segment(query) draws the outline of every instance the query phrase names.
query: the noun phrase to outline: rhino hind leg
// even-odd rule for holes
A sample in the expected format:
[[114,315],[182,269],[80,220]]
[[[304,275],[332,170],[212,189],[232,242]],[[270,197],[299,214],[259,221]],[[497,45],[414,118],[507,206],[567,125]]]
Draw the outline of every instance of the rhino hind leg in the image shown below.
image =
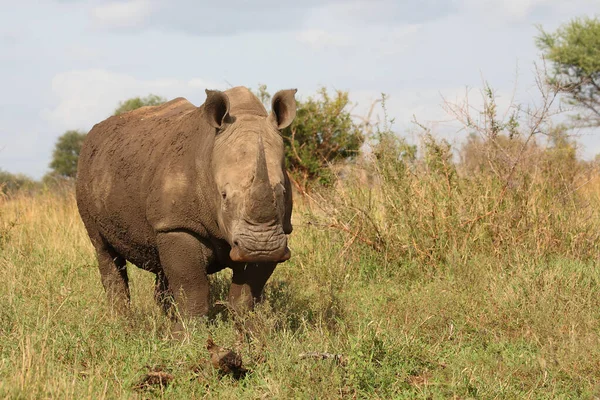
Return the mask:
[[257,264],[253,263],[239,266],[233,268],[233,275],[228,298],[230,305],[235,312],[240,314],[245,311],[253,309],[254,305],[262,299],[262,294],[265,284],[272,274],[277,264],[275,263],[263,263]]
[[128,277],[125,258],[121,256],[104,240],[95,241],[97,257],[102,282],[106,292],[110,305],[119,312],[124,312],[129,309],[130,297],[130,293],[128,283]]
[[174,299],[173,294],[170,289],[168,280],[163,271],[156,273],[155,286],[154,297],[156,302],[161,308],[167,316],[174,319]]

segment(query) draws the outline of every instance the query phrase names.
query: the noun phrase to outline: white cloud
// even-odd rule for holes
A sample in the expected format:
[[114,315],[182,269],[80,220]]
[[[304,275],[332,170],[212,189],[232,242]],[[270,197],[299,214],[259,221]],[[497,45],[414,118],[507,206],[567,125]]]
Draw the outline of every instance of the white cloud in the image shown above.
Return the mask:
[[[231,0],[225,1],[203,0],[115,0],[96,6],[92,12],[92,19],[96,24],[110,28],[147,29],[183,32],[193,35],[230,35],[242,32],[257,31],[287,30],[297,27],[311,8],[332,2],[345,0],[305,0],[301,2],[297,2],[274,0]],[[99,3],[103,0],[91,0]]]
[[99,58],[100,54],[98,50],[91,47],[80,45],[76,45],[65,48],[65,55],[71,60],[81,62],[94,62]]
[[92,11],[92,16],[95,23],[104,27],[128,28],[137,26],[144,22],[147,17],[152,13],[152,6],[150,2],[146,0],[129,0],[127,1],[114,1],[95,7]]
[[516,19],[521,19],[526,17],[533,10],[538,6],[555,2],[554,0],[506,0],[502,1],[494,0],[463,0],[462,3],[466,10],[475,10],[479,12],[484,12],[498,16],[499,14]]
[[380,31],[375,37],[374,43],[372,43],[382,55],[390,55],[399,53],[415,43],[418,39],[417,34],[422,26],[418,24],[408,24],[394,27],[391,28],[386,31]]
[[319,29],[308,29],[299,32],[296,36],[296,39],[301,43],[306,44],[315,49],[321,49],[333,46],[336,47],[351,45],[351,41],[349,36],[339,33],[334,33]]
[[318,28],[312,29],[306,29],[297,33],[295,37],[298,42],[307,46],[314,51],[320,51],[336,49],[352,53],[356,52],[374,54],[378,57],[395,55],[404,51],[415,43],[421,24],[407,24],[393,27],[375,27],[368,29],[363,28],[352,30],[330,31]]
[[339,1],[324,2],[321,6],[311,11],[309,22],[317,22],[324,26],[346,25],[355,28],[359,26],[394,26],[408,24],[423,23],[441,18],[453,13],[456,7],[454,1],[442,0],[424,0],[417,2],[390,0],[346,0]]
[[[421,23],[434,20],[454,12],[455,8],[454,1],[444,0],[423,0],[419,3],[394,0],[306,0],[300,1],[262,0],[231,0],[225,1],[203,0],[173,0],[169,1],[153,0],[113,0],[104,4],[99,0],[91,0],[97,5],[92,12],[92,19],[98,26],[142,30],[146,29],[183,32],[191,35],[208,36],[225,36],[247,32],[292,31],[311,26],[310,21],[319,21],[319,26],[332,27],[345,27],[386,26],[390,27],[398,24]],[[323,32],[311,32],[321,35]]]
[[499,17],[515,21],[523,21],[527,18],[533,15],[538,11],[551,15],[564,16],[565,21],[574,16],[597,12],[598,6],[598,0],[572,0],[568,1],[558,0],[459,0],[459,4],[462,12],[472,13],[474,12],[479,14],[483,17],[498,20]]
[[142,80],[129,75],[116,73],[100,69],[90,69],[92,70],[70,71],[56,75],[52,81],[52,90],[57,99],[56,106],[42,111],[42,117],[58,130],[73,129],[80,129],[87,130],[96,123],[110,116],[120,101],[137,96],[145,96],[151,93],[163,96],[169,99],[180,96],[186,97],[199,106],[205,96],[204,89],[209,88],[223,88],[224,85],[197,78],[186,81],[172,78],[149,80]]

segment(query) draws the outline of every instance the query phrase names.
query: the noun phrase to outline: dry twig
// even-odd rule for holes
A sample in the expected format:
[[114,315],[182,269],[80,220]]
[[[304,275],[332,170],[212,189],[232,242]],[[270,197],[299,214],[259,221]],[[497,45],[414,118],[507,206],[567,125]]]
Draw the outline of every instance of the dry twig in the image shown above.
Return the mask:
[[337,364],[344,365],[348,362],[345,356],[341,354],[336,354],[324,352],[309,352],[305,353],[298,354],[300,359],[313,359],[320,360],[333,359]]

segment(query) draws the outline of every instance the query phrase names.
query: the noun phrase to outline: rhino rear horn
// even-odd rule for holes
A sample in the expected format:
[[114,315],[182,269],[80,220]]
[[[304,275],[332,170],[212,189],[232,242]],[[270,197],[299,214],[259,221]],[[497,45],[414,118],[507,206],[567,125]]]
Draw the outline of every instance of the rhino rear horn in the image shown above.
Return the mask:
[[228,115],[230,106],[229,100],[226,94],[220,91],[206,89],[207,98],[204,104],[204,113],[207,120],[210,125],[218,129],[222,127]]
[[279,91],[273,96],[272,103],[272,111],[268,119],[279,129],[283,129],[290,125],[294,119],[296,114],[296,101],[294,96],[298,89],[290,89],[288,90],[283,90]]

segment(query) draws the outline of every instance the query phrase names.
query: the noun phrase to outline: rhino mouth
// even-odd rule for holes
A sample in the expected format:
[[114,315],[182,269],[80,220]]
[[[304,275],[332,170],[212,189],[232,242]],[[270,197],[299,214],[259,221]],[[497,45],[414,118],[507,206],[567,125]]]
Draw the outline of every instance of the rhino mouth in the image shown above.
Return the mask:
[[230,252],[230,257],[232,261],[237,262],[282,262],[288,260],[291,256],[291,251],[287,246],[275,252],[255,251],[249,251],[238,246],[233,246]]
[[230,256],[231,260],[235,262],[282,262],[287,260],[291,257],[291,252],[287,245],[287,236],[282,232],[252,232],[251,234],[247,233],[237,234],[232,241]]

